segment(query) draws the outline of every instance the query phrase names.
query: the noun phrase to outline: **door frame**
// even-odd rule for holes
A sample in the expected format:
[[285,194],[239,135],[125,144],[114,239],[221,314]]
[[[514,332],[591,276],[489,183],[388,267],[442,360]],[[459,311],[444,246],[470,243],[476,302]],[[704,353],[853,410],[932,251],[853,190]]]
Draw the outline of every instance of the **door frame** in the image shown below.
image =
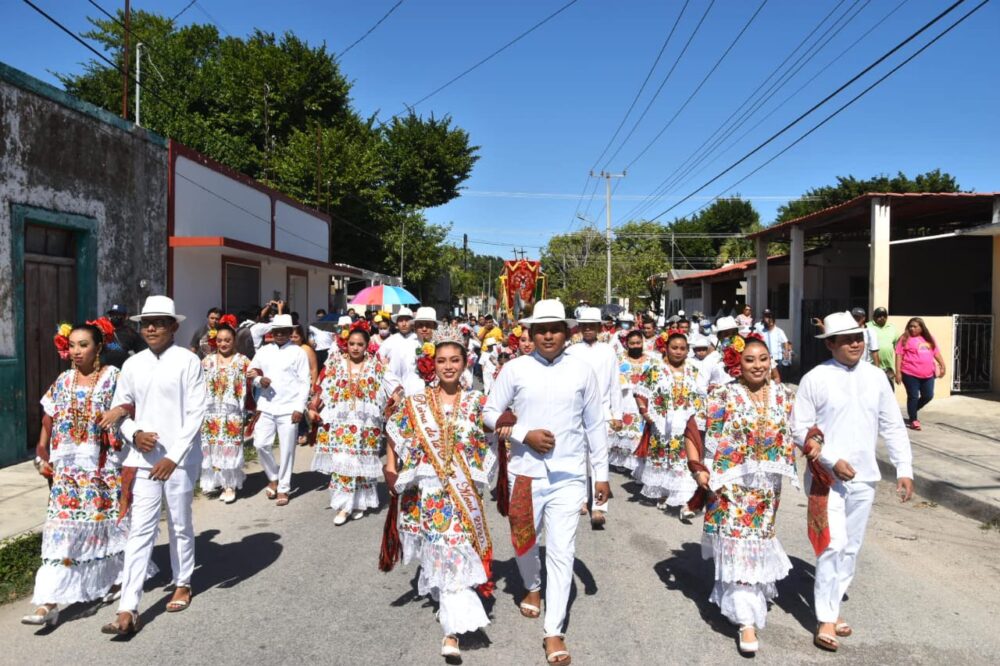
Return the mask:
[[13,398],[14,417],[11,423],[0,425],[0,465],[5,465],[30,457],[29,448],[23,445],[27,436],[26,409],[25,357],[26,345],[24,328],[25,314],[25,287],[24,233],[26,225],[32,224],[74,231],[76,268],[76,320],[82,320],[89,316],[94,316],[97,303],[97,240],[98,222],[96,218],[20,204],[11,204],[11,263],[15,357],[0,357],[0,389]]
[[[311,321],[311,316],[309,313],[309,271],[291,266],[286,266],[286,299],[290,299],[292,278],[297,277],[305,278],[305,292],[304,296],[305,304],[304,312],[300,312],[300,318],[304,321]],[[288,305],[290,309],[293,305],[289,303]]]

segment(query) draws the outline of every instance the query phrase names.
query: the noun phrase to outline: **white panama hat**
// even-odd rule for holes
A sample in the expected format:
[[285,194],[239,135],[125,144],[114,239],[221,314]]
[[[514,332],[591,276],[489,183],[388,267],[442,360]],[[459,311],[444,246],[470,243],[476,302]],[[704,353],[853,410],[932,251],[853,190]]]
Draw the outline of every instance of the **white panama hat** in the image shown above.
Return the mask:
[[717,331],[723,331],[733,329],[738,329],[739,327],[734,317],[730,316],[724,316],[717,319],[714,329]]
[[277,314],[272,319],[270,326],[270,330],[279,329],[290,329],[294,327],[294,323],[290,314]]
[[534,324],[553,323],[551,322],[564,321],[571,328],[575,326],[576,322],[574,319],[566,317],[565,308],[561,302],[555,299],[543,299],[536,302],[533,308],[531,317],[519,320],[519,323],[530,326]]
[[152,295],[147,297],[143,306],[141,313],[130,317],[130,321],[140,322],[142,318],[165,317],[173,318],[178,323],[185,320],[186,316],[176,314],[174,301],[170,297],[159,295]]
[[338,318],[337,326],[349,326],[353,323],[353,319],[348,315],[343,315]]
[[840,335],[850,335],[860,333],[864,333],[866,329],[864,326],[858,326],[857,322],[850,312],[845,311],[843,312],[836,312],[828,315],[823,319],[824,329],[824,333],[814,336],[818,339],[824,339]]
[[702,347],[709,347],[709,339],[704,336],[699,334],[695,334],[690,337],[690,345],[692,349]]
[[409,318],[413,319],[413,311],[409,308],[404,306],[399,309],[400,310],[391,316],[392,321],[394,322],[403,317]]
[[577,319],[577,324],[592,323],[601,323],[602,317],[600,309],[595,307],[584,307],[580,309],[580,313]]
[[425,306],[419,308],[413,318],[414,322],[423,321],[433,322],[436,326],[438,322],[436,314],[436,311],[433,307]]
[[634,322],[635,318],[632,314],[626,311],[624,311],[619,315],[618,320],[620,322]]

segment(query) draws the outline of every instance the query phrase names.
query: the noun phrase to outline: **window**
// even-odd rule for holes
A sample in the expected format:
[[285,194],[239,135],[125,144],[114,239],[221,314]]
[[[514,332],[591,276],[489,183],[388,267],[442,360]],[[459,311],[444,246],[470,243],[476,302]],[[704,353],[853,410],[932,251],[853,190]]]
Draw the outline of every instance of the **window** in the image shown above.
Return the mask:
[[229,313],[238,313],[244,311],[255,311],[261,306],[260,291],[260,266],[259,262],[237,258],[223,257],[224,286],[223,301],[223,310]]
[[693,284],[687,284],[683,285],[683,299],[686,300],[697,299],[702,297],[702,287],[700,282]]

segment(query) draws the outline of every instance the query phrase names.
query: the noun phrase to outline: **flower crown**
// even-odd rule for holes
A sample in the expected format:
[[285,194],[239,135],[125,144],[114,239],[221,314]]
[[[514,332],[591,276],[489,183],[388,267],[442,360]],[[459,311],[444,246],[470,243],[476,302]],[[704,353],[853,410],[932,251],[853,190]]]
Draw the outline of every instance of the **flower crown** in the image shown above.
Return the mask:
[[657,350],[661,355],[665,355],[667,347],[667,344],[670,338],[676,335],[686,336],[687,335],[682,329],[676,328],[672,328],[660,333],[655,340],[655,345]]
[[741,354],[745,348],[747,340],[753,340],[764,341],[763,335],[754,332],[743,336],[737,335],[733,336],[731,344],[724,350],[723,357],[723,362],[728,373],[733,377],[740,377],[742,372],[740,364]]
[[66,361],[69,357],[69,341],[68,337],[72,330],[72,325],[64,322],[58,325],[56,333],[52,339],[61,359]]

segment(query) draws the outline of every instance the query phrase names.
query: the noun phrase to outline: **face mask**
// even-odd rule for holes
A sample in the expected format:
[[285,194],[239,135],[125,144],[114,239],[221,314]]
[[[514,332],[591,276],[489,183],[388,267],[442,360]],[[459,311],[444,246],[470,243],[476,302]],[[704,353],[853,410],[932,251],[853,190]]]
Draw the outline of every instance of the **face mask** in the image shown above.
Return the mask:
[[388,329],[379,329],[378,333],[381,338],[385,338],[389,336],[390,334],[390,330]]
[[640,358],[643,352],[642,348],[628,348],[628,354],[631,358],[636,359]]
[[620,328],[627,331],[631,328],[631,324],[627,322],[624,322],[620,324]]

